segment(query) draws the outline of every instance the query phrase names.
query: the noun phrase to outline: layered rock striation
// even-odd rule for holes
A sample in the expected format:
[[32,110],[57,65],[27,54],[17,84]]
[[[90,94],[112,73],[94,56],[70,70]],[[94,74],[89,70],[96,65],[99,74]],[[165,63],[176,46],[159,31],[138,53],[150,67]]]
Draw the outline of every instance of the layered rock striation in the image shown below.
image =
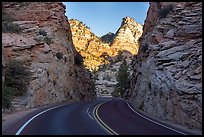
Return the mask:
[[23,96],[14,98],[13,105],[14,108],[28,108],[52,103],[86,100],[90,100],[96,98],[92,81],[89,75],[82,64],[76,64],[75,58],[78,54],[73,45],[71,30],[66,16],[65,15],[65,6],[60,2],[2,2],[3,10],[10,16],[14,18],[13,24],[18,24],[22,30],[20,33],[2,33],[2,53],[3,58],[2,63],[3,67],[7,67],[7,62],[11,59],[16,59],[24,62],[29,68],[32,73],[32,79],[29,84],[27,93]]
[[130,83],[130,87],[127,93],[127,97],[135,106],[137,108],[155,117],[183,125],[193,129],[202,129],[202,2],[150,2],[150,6],[148,11],[143,30],[144,31],[140,41],[140,46],[138,55],[136,57],[132,66],[133,70],[133,74]]

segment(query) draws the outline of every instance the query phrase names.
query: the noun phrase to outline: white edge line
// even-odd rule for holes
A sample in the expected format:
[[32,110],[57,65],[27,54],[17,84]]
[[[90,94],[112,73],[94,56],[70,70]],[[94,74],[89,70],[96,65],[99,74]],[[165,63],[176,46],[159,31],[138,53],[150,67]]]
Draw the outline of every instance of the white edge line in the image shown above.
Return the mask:
[[58,106],[56,106],[52,108],[50,108],[41,112],[37,114],[31,118],[18,130],[15,135],[20,135],[20,134],[27,125],[34,119],[40,115],[46,112],[59,107],[64,106],[62,105]]
[[94,118],[90,115],[89,111],[89,107],[87,110],[87,112],[88,116],[91,117],[92,120]]
[[120,98],[125,102],[126,102],[128,106],[133,112],[142,117],[146,119],[147,120],[148,120],[154,123],[169,129],[184,135],[188,135],[184,133],[177,130],[171,128],[159,123],[148,118],[142,115],[137,112],[130,106],[128,102],[127,103],[124,99]]
[[90,116],[93,120],[93,118],[88,112],[89,118]]

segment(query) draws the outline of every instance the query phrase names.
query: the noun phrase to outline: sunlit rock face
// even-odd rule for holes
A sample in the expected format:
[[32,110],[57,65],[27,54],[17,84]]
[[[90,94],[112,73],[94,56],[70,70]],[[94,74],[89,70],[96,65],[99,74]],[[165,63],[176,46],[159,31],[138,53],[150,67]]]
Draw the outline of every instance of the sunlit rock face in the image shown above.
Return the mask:
[[126,58],[128,65],[131,63],[131,58],[137,53],[139,46],[138,40],[142,33],[142,25],[138,23],[133,19],[129,17],[126,17],[122,19],[121,25],[115,34],[109,32],[100,38],[91,32],[90,28],[85,25],[81,21],[74,19],[69,20],[70,25],[72,33],[73,42],[76,49],[84,58],[84,64],[86,67],[88,69],[95,72],[94,77],[96,81],[95,84],[97,93],[100,97],[102,91],[110,94],[112,93],[117,82],[116,80],[116,76],[119,67],[123,60],[117,61],[117,59],[119,54],[122,53],[122,58]]
[[123,18],[123,19],[120,27],[116,33],[116,34],[112,43],[111,44],[111,48],[121,50],[121,51],[124,50],[128,51],[134,55],[138,53],[139,45],[138,40],[141,36],[142,34],[142,30],[143,26],[135,21],[134,19],[129,17],[127,17]]
[[100,38],[95,35],[95,34],[91,32],[90,28],[89,28],[84,24],[81,21],[74,19],[69,20],[69,21],[71,29],[73,42],[76,49],[84,58],[84,64],[88,70],[89,69],[90,71],[94,71],[98,70],[100,65],[108,63],[108,61],[101,55],[103,54],[110,55],[110,57],[113,53],[113,51],[109,50],[110,48],[109,44],[107,43],[102,42]]
[[2,49],[3,53],[2,64],[5,68],[9,59],[17,59],[22,61],[29,67],[32,74],[32,79],[28,87],[26,95],[14,99],[13,104],[13,108],[20,108],[31,107],[60,102],[67,102],[81,100],[90,100],[96,97],[90,75],[86,71],[83,65],[78,65],[74,63],[74,56],[78,54],[73,45],[71,32],[67,17],[65,15],[65,6],[60,2],[3,2],[3,10],[16,19],[14,23],[18,24],[22,28],[22,32],[18,34],[14,33],[2,33]]
[[74,19],[69,20],[70,25],[72,33],[73,42],[75,46],[77,51],[84,57],[84,64],[87,68],[88,69],[92,71],[97,71],[101,65],[106,64],[110,63],[109,62],[106,58],[108,57],[106,56],[112,57],[117,56],[119,52],[124,50],[128,51],[133,54],[137,54],[138,46],[139,48],[138,40],[142,33],[142,25],[134,21],[135,20],[129,17],[124,17],[120,27],[115,35],[113,33],[109,33],[105,35],[100,38],[91,32],[90,28],[85,25],[81,21]]
[[150,2],[150,6],[148,11],[143,30],[144,30],[143,34],[141,38],[141,43],[138,54],[134,60],[132,77],[130,83],[130,87],[126,94],[128,99],[139,109],[151,115],[161,119],[181,124],[190,128],[202,129],[202,2]]

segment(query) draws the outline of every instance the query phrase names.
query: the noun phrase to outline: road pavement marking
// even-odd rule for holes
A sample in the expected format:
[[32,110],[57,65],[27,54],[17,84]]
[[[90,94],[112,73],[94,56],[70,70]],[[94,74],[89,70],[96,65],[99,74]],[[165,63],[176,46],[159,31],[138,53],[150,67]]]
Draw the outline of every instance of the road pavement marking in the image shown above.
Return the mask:
[[88,116],[91,117],[92,120],[93,118],[90,114],[89,109],[88,107],[87,112]]
[[130,103],[128,103],[123,99],[121,99],[125,102],[126,102],[128,106],[133,112],[142,117],[145,118],[145,119],[150,121],[161,126],[174,131],[181,134],[186,135],[187,135],[187,134],[179,131],[175,129],[171,128],[159,123],[148,118],[140,114],[133,109],[129,104]]
[[59,107],[63,106],[65,104],[62,105],[53,107],[43,111],[37,114],[31,118],[18,130],[15,135],[20,135],[20,134],[27,125],[34,119],[40,115],[46,112]]
[[103,104],[105,103],[101,103],[99,104],[95,107],[93,112],[96,120],[98,122],[96,123],[100,123],[98,124],[102,127],[112,135],[120,135],[114,131],[102,121],[98,115],[98,108]]

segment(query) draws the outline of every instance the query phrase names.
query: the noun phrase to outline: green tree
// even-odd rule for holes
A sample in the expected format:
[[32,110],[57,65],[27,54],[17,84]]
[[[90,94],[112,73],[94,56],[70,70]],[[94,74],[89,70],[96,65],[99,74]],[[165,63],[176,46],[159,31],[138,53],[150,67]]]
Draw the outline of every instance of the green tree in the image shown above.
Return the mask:
[[115,88],[114,90],[118,92],[121,96],[122,98],[124,94],[128,87],[128,83],[129,75],[128,67],[127,63],[125,59],[123,59],[123,61],[119,68],[119,70],[116,76],[117,83]]

